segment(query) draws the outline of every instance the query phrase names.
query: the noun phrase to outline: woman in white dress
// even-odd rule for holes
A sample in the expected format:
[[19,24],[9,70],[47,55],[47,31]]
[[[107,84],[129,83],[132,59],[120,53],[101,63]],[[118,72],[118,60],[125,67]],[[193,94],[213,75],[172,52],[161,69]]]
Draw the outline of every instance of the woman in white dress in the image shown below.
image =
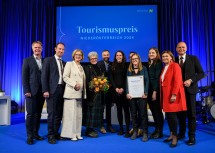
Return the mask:
[[66,84],[64,94],[64,102],[63,117],[62,126],[61,137],[68,138],[69,138],[73,141],[82,140],[83,138],[82,136],[81,138],[82,117],[82,101],[83,97],[85,100],[86,96],[86,92],[85,75],[83,68],[80,63],[83,58],[84,58],[83,51],[79,49],[77,49],[73,51],[72,55],[73,61],[69,62],[67,62],[65,66],[63,75],[63,79]]

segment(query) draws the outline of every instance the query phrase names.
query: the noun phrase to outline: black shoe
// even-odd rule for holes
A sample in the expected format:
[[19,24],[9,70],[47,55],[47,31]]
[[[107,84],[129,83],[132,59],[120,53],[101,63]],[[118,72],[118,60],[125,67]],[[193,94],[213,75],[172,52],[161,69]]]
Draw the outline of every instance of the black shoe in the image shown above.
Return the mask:
[[85,135],[89,137],[96,138],[98,137],[98,132],[94,131],[87,131],[86,130]]
[[55,137],[56,140],[65,140],[65,138],[61,137],[60,134],[56,134]]
[[107,126],[106,130],[107,128],[107,132],[115,133],[117,131],[111,126]]
[[124,134],[123,130],[121,130],[116,134],[119,135],[123,135]]
[[34,144],[33,138],[28,137],[27,140],[27,144],[30,145]]
[[178,134],[177,137],[178,140],[181,140],[185,138],[185,135],[181,134]]
[[34,139],[39,140],[44,140],[44,138],[38,135],[34,135]]
[[48,142],[51,144],[56,144],[56,140],[54,136],[50,136],[49,138],[48,136]]
[[172,138],[168,138],[163,141],[164,142],[168,142],[172,141]]
[[196,142],[195,137],[190,137],[188,141],[187,142],[186,141],[187,145],[192,146],[190,145],[195,145]]

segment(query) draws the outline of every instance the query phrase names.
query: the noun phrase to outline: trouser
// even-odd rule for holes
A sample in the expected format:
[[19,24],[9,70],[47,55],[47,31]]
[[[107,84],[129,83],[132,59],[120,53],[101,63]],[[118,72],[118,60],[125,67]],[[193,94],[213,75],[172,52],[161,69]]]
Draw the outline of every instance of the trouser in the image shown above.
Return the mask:
[[63,105],[64,101],[63,97],[64,87],[63,85],[58,85],[58,86],[54,94],[51,94],[47,100],[46,98],[47,103],[48,121],[48,137],[50,136],[54,136],[59,134],[58,132],[60,127],[62,118],[63,110]]
[[130,106],[132,121],[132,126],[134,131],[137,132],[139,127],[140,128],[143,129],[144,134],[145,133],[148,133],[148,122],[147,107],[147,103],[146,99],[139,98],[135,98],[130,100],[129,101]]
[[29,97],[26,98],[26,109],[27,113],[26,120],[26,124],[27,136],[29,137],[33,137],[34,135],[38,135],[38,133],[40,126],[40,122],[42,110],[44,102],[44,100],[43,95],[41,90],[38,90],[38,93],[36,95]]

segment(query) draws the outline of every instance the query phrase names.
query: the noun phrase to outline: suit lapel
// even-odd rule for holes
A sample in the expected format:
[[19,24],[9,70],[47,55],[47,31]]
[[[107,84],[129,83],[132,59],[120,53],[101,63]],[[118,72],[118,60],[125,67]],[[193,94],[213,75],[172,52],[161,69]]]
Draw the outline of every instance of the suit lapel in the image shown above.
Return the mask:
[[58,65],[56,60],[54,55],[52,58],[53,62],[51,62],[55,65],[54,68],[55,66],[58,70]]
[[188,66],[190,61],[189,57],[190,59],[189,55],[186,55],[186,58],[184,64],[184,69],[186,73],[188,71],[185,69],[190,67]]
[[76,63],[73,61],[72,63],[74,66],[76,70],[74,71],[77,71],[80,77],[81,75],[80,71]]
[[35,58],[33,57],[35,56],[32,56],[32,60],[34,64],[34,65],[37,69],[39,72],[40,70]]

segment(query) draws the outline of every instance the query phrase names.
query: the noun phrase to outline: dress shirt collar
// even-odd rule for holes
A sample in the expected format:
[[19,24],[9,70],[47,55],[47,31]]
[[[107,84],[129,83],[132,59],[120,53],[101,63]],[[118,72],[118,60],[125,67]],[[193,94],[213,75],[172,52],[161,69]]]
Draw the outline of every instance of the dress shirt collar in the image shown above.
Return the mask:
[[62,58],[57,56],[56,54],[54,55],[56,60],[57,60],[61,59],[62,61]]
[[186,59],[186,53],[182,56],[180,56],[179,57],[179,62],[181,58],[182,57],[183,57],[183,63]]
[[41,60],[42,57],[41,56],[39,57],[33,54],[34,58],[38,60]]

